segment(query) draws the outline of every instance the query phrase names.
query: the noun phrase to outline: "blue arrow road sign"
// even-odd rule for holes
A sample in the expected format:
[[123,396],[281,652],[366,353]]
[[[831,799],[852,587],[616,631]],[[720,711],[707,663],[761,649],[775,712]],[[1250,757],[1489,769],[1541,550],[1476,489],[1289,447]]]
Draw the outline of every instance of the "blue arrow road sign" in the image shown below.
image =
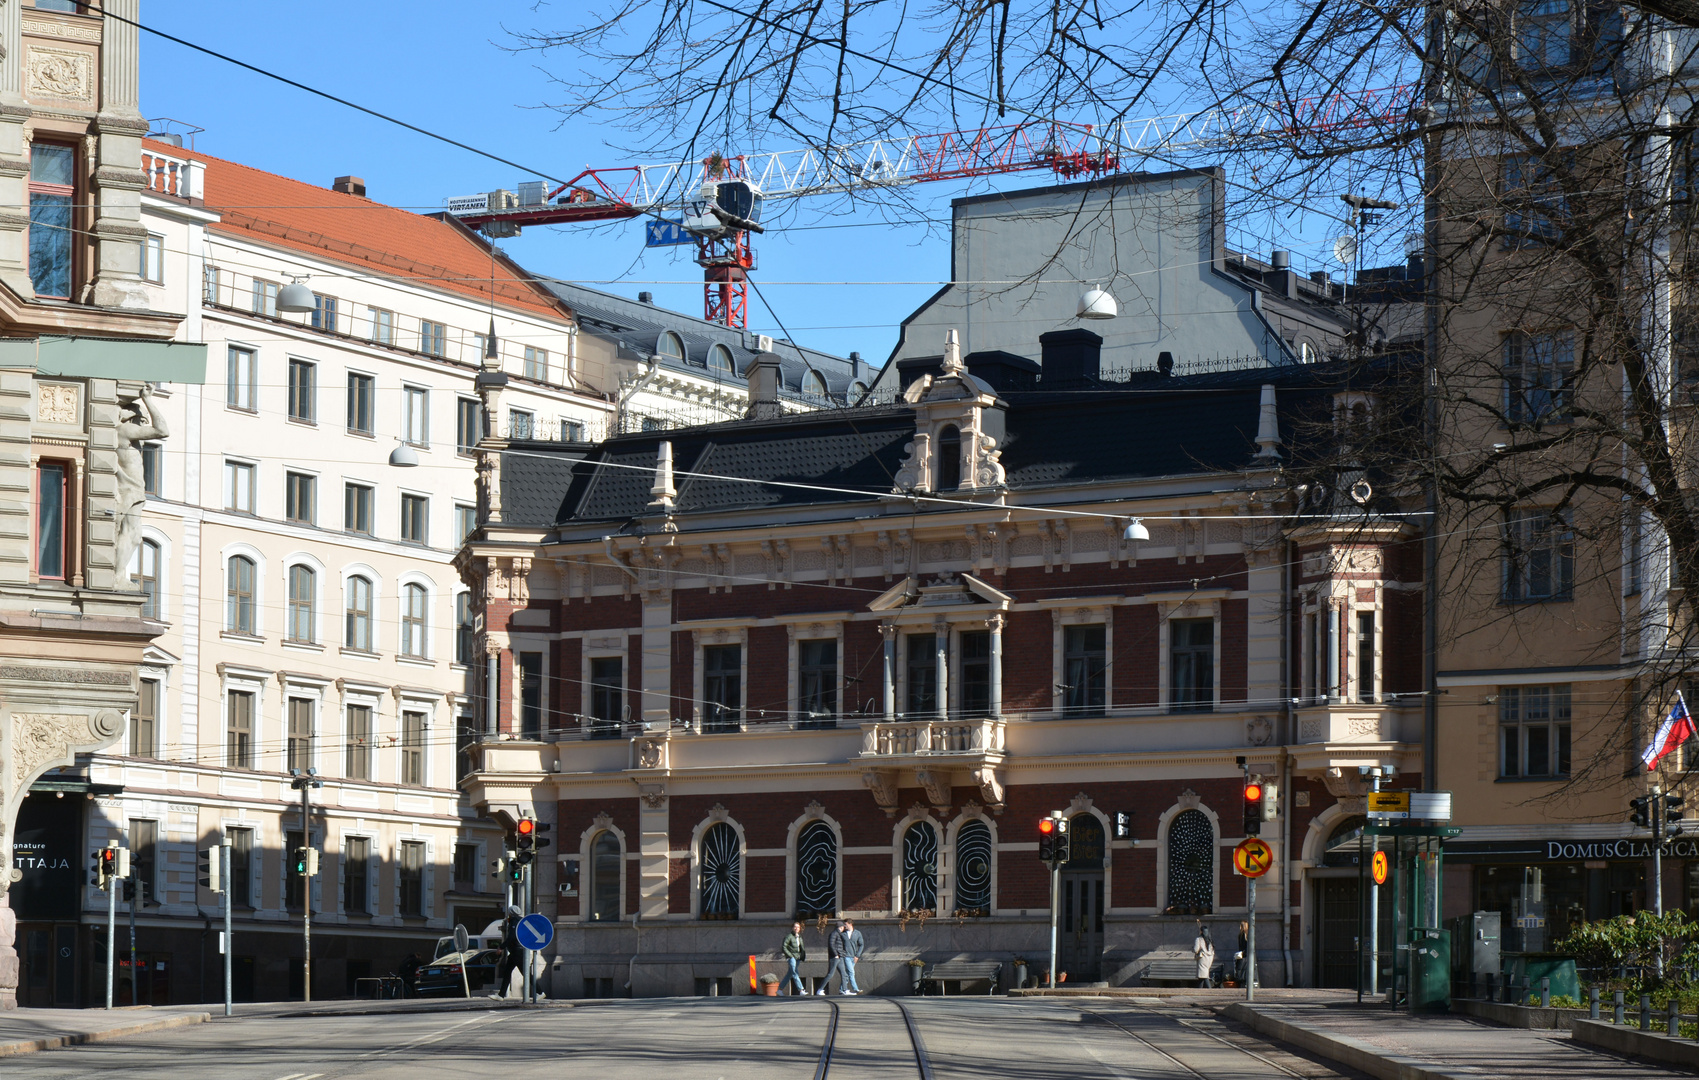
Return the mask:
[[671,246],[696,243],[696,238],[686,231],[681,222],[651,219],[645,223],[646,247]]
[[515,936],[520,947],[533,951],[539,951],[547,947],[553,940],[554,932],[551,920],[541,913],[533,913],[523,918],[516,927]]

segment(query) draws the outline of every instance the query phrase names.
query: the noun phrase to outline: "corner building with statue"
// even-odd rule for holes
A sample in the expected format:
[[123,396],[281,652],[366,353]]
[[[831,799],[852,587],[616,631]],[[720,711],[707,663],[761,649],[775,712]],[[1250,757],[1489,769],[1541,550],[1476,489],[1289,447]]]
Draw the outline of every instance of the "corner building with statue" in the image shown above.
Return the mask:
[[1421,785],[1421,519],[1384,504],[1360,474],[1331,486],[1295,482],[1293,440],[1346,438],[1342,418],[1376,404],[1324,364],[1101,382],[1101,340],[1081,329],[1041,337],[1042,364],[1002,351],[961,356],[952,332],[932,365],[907,365],[901,394],[888,402],[788,416],[777,407],[777,358],[763,355],[748,369],[751,409],[743,421],[615,437],[589,450],[496,439],[479,444],[483,523],[457,556],[475,596],[480,730],[462,748],[469,800],[500,820],[532,815],[554,828],[534,871],[540,907],[557,921],[545,986],[557,997],[747,992],[748,958],[778,974],[778,948],[793,918],[806,922],[807,974],[824,974],[826,919],[851,916],[868,941],[857,979],[865,992],[907,993],[914,959],[996,961],[1007,989],[1021,960],[1036,979],[1048,964],[1050,873],[1038,857],[1038,819],[1059,810],[1069,818],[1073,858],[1060,871],[1059,969],[1070,984],[1134,985],[1157,978],[1163,953],[1189,950],[1199,920],[1212,924],[1220,962],[1229,964],[1248,893],[1231,857],[1244,832],[1241,789],[1247,772],[1277,789],[1277,817],[1261,826],[1274,861],[1257,894],[1259,973],[1264,986],[1334,984],[1354,978],[1357,867],[1327,849],[1362,819],[1361,766],[1397,769],[1397,787]]

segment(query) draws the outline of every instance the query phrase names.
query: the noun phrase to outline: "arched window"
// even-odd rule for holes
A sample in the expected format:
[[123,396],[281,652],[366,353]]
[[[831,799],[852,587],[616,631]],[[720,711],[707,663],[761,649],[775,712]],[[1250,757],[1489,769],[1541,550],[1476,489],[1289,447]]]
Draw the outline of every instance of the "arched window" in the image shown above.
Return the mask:
[[1076,870],[1089,870],[1102,869],[1106,861],[1105,834],[1101,821],[1095,814],[1081,813],[1069,818],[1068,834],[1070,858],[1065,869]]
[[938,841],[936,830],[930,822],[922,821],[913,824],[905,831],[903,841],[902,909],[910,911],[936,910]]
[[227,566],[227,608],[226,627],[228,631],[250,635],[255,633],[255,613],[254,590],[256,573],[254,560],[239,555],[229,558]]
[[1336,843],[1355,830],[1363,828],[1366,824],[1366,818],[1359,816],[1347,816],[1330,832],[1321,860],[1321,865],[1331,867],[1354,867],[1358,865],[1359,856],[1355,850],[1337,851],[1331,850]]
[[427,591],[423,585],[412,583],[403,588],[401,622],[401,655],[423,658],[426,654],[426,631]]
[[684,346],[681,338],[676,333],[668,332],[661,335],[657,345],[657,352],[663,356],[680,362],[684,360],[685,355]]
[[374,651],[372,624],[373,589],[371,580],[362,576],[353,576],[348,579],[346,589],[345,646],[349,649],[368,652]]
[[726,375],[735,375],[735,367],[730,350],[725,345],[717,344],[710,349],[707,359],[707,367],[711,373]]
[[598,833],[591,843],[589,881],[586,893],[589,903],[587,914],[590,919],[601,921],[618,921],[622,914],[620,889],[622,860],[619,839],[613,832],[605,830]]
[[1196,809],[1188,809],[1175,816],[1169,824],[1167,843],[1167,899],[1166,914],[1197,915],[1210,913],[1213,909],[1213,851],[1215,840],[1213,825],[1206,814]]
[[958,489],[961,483],[961,437],[959,429],[952,424],[943,428],[939,433],[937,451],[936,490],[943,491]]
[[314,637],[314,596],[316,585],[316,574],[311,568],[303,565],[289,567],[286,636],[288,640],[300,642],[312,642]]
[[860,381],[851,382],[847,395],[847,402],[852,405],[856,404],[868,393],[868,386]]
[[807,372],[802,382],[802,393],[809,396],[823,397],[827,395],[828,391],[825,381],[816,371]]
[[159,619],[159,598],[161,563],[161,547],[156,541],[144,539],[140,545],[137,581],[143,600],[141,611],[142,618]]
[[719,822],[709,827],[702,835],[699,853],[699,871],[700,911],[702,919],[731,920],[738,918],[741,875],[741,857],[738,837],[734,828],[725,822]]
[[817,820],[805,826],[798,834],[796,853],[795,914],[798,919],[822,914],[831,915],[836,912],[837,881],[837,841],[833,830],[826,822]]
[[955,908],[959,914],[989,915],[991,904],[991,833],[988,825],[984,820],[975,819],[962,825],[956,836]]

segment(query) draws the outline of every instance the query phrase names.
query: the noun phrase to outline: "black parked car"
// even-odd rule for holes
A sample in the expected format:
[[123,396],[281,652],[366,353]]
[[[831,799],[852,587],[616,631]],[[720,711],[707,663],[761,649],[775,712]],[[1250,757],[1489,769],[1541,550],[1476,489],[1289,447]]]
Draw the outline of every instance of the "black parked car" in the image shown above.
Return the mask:
[[[502,957],[500,949],[485,949],[445,955],[420,968],[415,983],[415,993],[420,996],[442,995],[449,996],[463,996],[469,991],[474,994],[487,991],[496,980]],[[464,983],[462,976],[462,962],[466,967]]]

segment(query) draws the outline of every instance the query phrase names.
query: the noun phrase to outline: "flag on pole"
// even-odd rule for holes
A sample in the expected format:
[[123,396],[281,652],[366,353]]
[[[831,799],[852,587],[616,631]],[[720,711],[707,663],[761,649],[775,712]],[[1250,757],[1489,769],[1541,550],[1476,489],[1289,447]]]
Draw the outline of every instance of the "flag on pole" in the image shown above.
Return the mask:
[[1682,696],[1678,690],[1677,700],[1642,754],[1647,770],[1652,771],[1662,759],[1696,733],[1695,723],[1689,713]]

